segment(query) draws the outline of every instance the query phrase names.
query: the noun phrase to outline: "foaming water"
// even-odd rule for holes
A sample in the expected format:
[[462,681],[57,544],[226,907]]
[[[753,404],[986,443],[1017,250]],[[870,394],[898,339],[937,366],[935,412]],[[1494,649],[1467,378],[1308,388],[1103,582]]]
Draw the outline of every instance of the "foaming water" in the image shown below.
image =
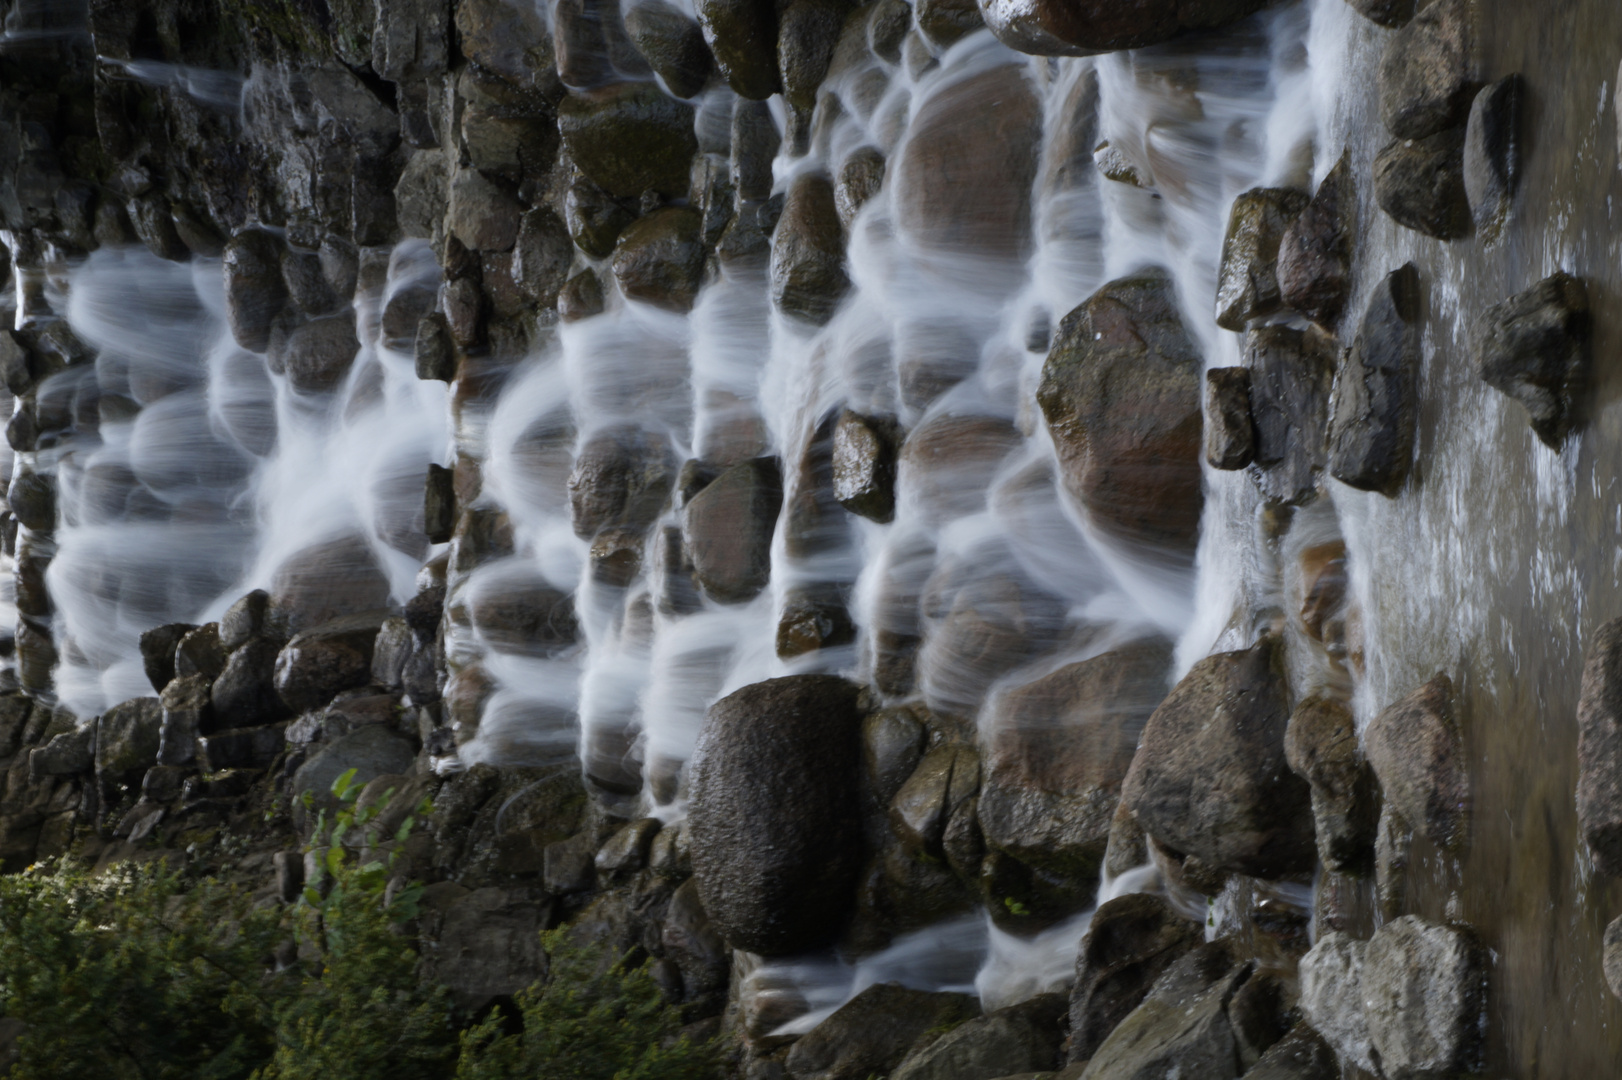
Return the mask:
[[225,327],[220,265],[213,260],[167,263],[141,249],[102,249],[76,269],[60,306],[77,336],[97,353],[93,363],[69,368],[42,384],[35,397],[44,404],[60,386],[72,388],[71,422],[22,457],[31,467],[56,469],[61,514],[48,574],[62,659],[55,688],[61,701],[85,717],[128,697],[150,694],[137,647],[141,632],[167,622],[213,620],[245,590],[273,585],[276,571],[293,556],[325,540],[353,535],[377,561],[397,600],[408,598],[428,547],[422,536],[421,478],[428,462],[442,459],[448,436],[444,387],[416,379],[413,360],[378,341],[376,310],[393,290],[435,267],[404,247],[396,255],[385,291],[357,298],[358,326],[366,336],[340,388],[317,396],[297,392],[258,355],[240,350]]

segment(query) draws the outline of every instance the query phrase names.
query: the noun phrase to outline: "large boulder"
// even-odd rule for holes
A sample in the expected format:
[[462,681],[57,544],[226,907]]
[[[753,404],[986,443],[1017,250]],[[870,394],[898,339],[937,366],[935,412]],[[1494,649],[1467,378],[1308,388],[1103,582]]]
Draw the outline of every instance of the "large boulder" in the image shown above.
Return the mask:
[[1161,271],[1108,283],[1064,318],[1043,368],[1037,397],[1055,444],[1067,489],[1102,529],[1124,539],[1161,548],[1191,550],[1197,538],[1202,506],[1200,458],[1202,437],[1201,360],[1180,319],[1172,280]]
[[1378,153],[1374,163],[1374,187],[1377,204],[1398,224],[1440,240],[1461,239],[1470,232],[1472,218],[1464,177],[1464,128],[1450,128],[1417,140],[1397,140]]
[[1410,914],[1383,925],[1366,944],[1337,932],[1324,935],[1300,963],[1301,1007],[1305,1017],[1343,1058],[1366,1071],[1400,1080],[1425,1080],[1479,1070],[1483,1045],[1488,954],[1468,927],[1439,925]]
[[1235,1006],[1247,983],[1257,978],[1250,963],[1237,960],[1225,941],[1203,945],[1182,956],[1159,978],[1144,999],[1100,1045],[1081,1077],[1085,1080],[1157,1080],[1168,1075],[1230,1080],[1241,1075],[1243,1034]]
[[1325,326],[1333,326],[1339,319],[1350,292],[1351,237],[1356,207],[1356,195],[1349,154],[1344,154],[1320,184],[1312,199],[1286,230],[1278,248],[1277,274],[1280,296],[1284,304]]
[[777,62],[785,100],[795,108],[808,110],[816,106],[816,92],[827,74],[851,6],[844,0],[793,0],[780,12],[777,45]]
[[1009,259],[1023,257],[1031,242],[1031,202],[1041,135],[1041,106],[1022,64],[997,67],[944,86],[918,105],[905,142],[891,164],[896,222],[903,234],[932,248]]
[[143,631],[139,639],[139,648],[142,656],[144,672],[154,689],[160,692],[175,676],[175,653],[181,639],[197,628],[193,623],[171,623]]
[[858,783],[862,750],[859,687],[832,675],[799,675],[770,680],[737,690],[711,707],[689,768],[692,786],[689,819],[693,867],[703,905],[720,934],[734,947],[770,956],[802,952],[827,943],[838,933],[849,912],[861,860],[861,807]]
[[678,462],[666,438],[634,425],[619,425],[597,432],[585,442],[577,456],[567,484],[575,534],[583,539],[590,539],[606,528],[618,526],[646,529],[660,516],[675,484]]
[[279,653],[275,664],[274,687],[282,700],[293,712],[307,712],[324,706],[343,690],[366,685],[370,680],[375,642],[385,613],[380,612],[337,619],[295,635]]
[[1379,77],[1381,117],[1391,134],[1400,139],[1418,139],[1464,124],[1480,83],[1476,70],[1473,16],[1471,0],[1436,0],[1395,35],[1381,59]]
[[1309,786],[1288,769],[1284,746],[1289,707],[1280,642],[1269,637],[1251,649],[1208,656],[1193,667],[1148,720],[1138,751],[1124,782],[1123,802],[1147,833],[1175,852],[1196,856],[1209,867],[1268,878],[1310,870],[1315,861]]
[[1238,195],[1232,206],[1219,267],[1215,317],[1219,326],[1235,332],[1243,331],[1250,320],[1273,313],[1282,305],[1277,266],[1282,238],[1309,202],[1305,194],[1290,188],[1256,188]]
[[783,500],[781,475],[776,458],[757,458],[729,468],[691,499],[685,510],[687,548],[696,578],[710,597],[722,603],[740,603],[756,597],[771,577],[771,542]]
[[1485,382],[1522,404],[1530,415],[1533,430],[1545,444],[1556,450],[1574,425],[1587,388],[1591,360],[1589,294],[1583,280],[1560,271],[1491,308],[1482,318],[1477,355],[1477,368]]
[[1368,760],[1378,778],[1387,806],[1399,812],[1407,825],[1422,832],[1438,847],[1455,851],[1467,841],[1472,806],[1466,759],[1452,708],[1452,682],[1441,673],[1414,692],[1383,710],[1369,725],[1364,735]]
[[1418,418],[1417,384],[1420,359],[1420,278],[1415,266],[1408,264],[1387,276],[1375,289],[1350,350],[1346,354],[1338,382],[1340,388],[1330,430],[1329,468],[1333,477],[1358,489],[1394,494],[1406,480],[1410,470]]
[[1334,1052],[1320,1035],[1304,1022],[1300,1022],[1282,1039],[1267,1050],[1254,1067],[1244,1074],[1246,1080],[1340,1080],[1341,1070]]
[[906,987],[898,983],[878,983],[863,990],[794,1044],[784,1063],[793,1080],[868,1080],[869,1076],[891,1074],[921,1037],[933,1030],[956,1025],[977,1016],[979,1009],[973,997],[963,993],[934,992]]
[[1061,668],[996,698],[986,730],[979,821],[987,843],[1033,866],[1075,881],[1097,877],[1122,787],[1145,723],[1167,694],[1171,663],[1170,646],[1152,639]]
[[719,71],[739,97],[752,100],[766,100],[781,89],[776,62],[777,20],[778,5],[772,0],[696,0],[694,11]]
[[1329,399],[1340,348],[1333,338],[1314,327],[1303,331],[1277,324],[1255,328],[1245,336],[1245,356],[1250,374],[1249,403],[1255,431],[1254,466],[1253,475],[1261,492],[1271,500],[1296,505],[1310,501],[1317,493],[1321,472],[1327,464],[1326,447]]
[[1583,670],[1578,712],[1578,764],[1577,805],[1580,830],[1596,867],[1604,874],[1622,877],[1622,618],[1600,626],[1588,648]]
[[687,195],[691,162],[697,147],[691,106],[667,96],[653,83],[623,83],[586,94],[572,94],[558,107],[559,127],[565,147],[585,175],[613,196],[633,198],[650,189],[668,196]]
[[1079,55],[1139,48],[1168,40],[1188,31],[1211,29],[1239,20],[1266,6],[1268,0],[1151,0],[1125,5],[1109,0],[978,0],[985,23],[999,40],[1013,49],[1038,55]]
[[770,268],[773,301],[780,311],[815,324],[827,323],[851,284],[845,269],[844,237],[831,183],[825,175],[807,174],[798,177],[790,188],[773,237]]
[[619,236],[626,226],[636,219],[636,215],[598,186],[582,177],[571,184],[564,197],[564,222],[571,238],[584,253],[595,259],[606,258],[611,254]]
[[390,597],[390,585],[368,541],[360,534],[351,534],[309,545],[285,560],[274,574],[270,591],[273,603],[288,632],[297,632],[342,615],[356,614],[385,607]]
[[1043,994],[1029,1000],[997,1010],[954,1027],[937,1038],[923,1043],[890,1075],[891,1080],[978,1080],[1021,1073],[1051,1071],[1058,1063],[1065,998],[1058,994]]
[[665,207],[637,220],[623,230],[614,249],[611,266],[622,292],[626,297],[679,313],[691,310],[702,280],[705,252],[701,234],[701,214],[691,207]]
[[522,219],[513,254],[512,275],[515,284],[526,299],[540,308],[549,308],[555,305],[569,271],[573,256],[571,237],[565,224],[551,209],[541,207],[528,211]]
[[701,28],[696,21],[680,8],[664,0],[638,0],[624,15],[625,28],[631,41],[676,98],[692,98],[702,90],[713,67],[713,62]]
[[364,785],[381,775],[411,774],[417,752],[411,741],[384,724],[369,724],[352,731],[321,747],[302,764],[294,775],[291,788],[296,804],[306,790],[314,794],[317,806],[335,804],[331,789],[333,782],[350,769],[355,769],[354,784]]
[[1070,1062],[1088,1062],[1120,1023],[1141,1004],[1153,986],[1173,963],[1203,942],[1203,927],[1179,915],[1164,898],[1146,893],[1131,893],[1102,904],[1094,913],[1078,950],[1075,982],[1070,998]]

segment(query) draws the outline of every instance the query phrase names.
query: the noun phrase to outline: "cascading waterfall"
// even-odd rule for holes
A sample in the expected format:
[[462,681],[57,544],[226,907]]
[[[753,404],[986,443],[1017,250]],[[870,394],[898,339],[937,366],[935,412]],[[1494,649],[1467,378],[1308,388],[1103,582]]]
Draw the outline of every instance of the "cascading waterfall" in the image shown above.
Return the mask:
[[[1339,365],[1386,274],[1413,261],[1425,285],[1418,478],[1395,494],[1356,490],[1313,464],[1314,496],[1270,501],[1259,474],[1202,465],[1184,506],[1105,506],[1082,499],[1046,386],[1086,302],[1126,278],[1161,285],[1199,371],[1258,367],[1251,337],[1218,325],[1216,301],[1235,199],[1258,188],[1316,191],[1343,157],[1364,178],[1384,137],[1374,73],[1391,34],[1340,0],[1302,0],[1147,47],[1085,55],[1026,56],[982,27],[940,47],[915,31],[894,49],[845,30],[810,108],[779,95],[749,101],[720,78],[683,90],[661,66],[656,86],[693,110],[692,189],[609,198],[572,163],[538,180],[520,160],[556,133],[501,128],[514,175],[474,162],[470,130],[651,79],[625,41],[570,67],[565,30],[553,35],[562,82],[479,83],[505,62],[460,23],[461,74],[385,76],[386,42],[362,65],[222,71],[96,48],[97,77],[185,100],[201,121],[335,140],[350,174],[324,187],[328,158],[290,167],[310,208],[343,198],[361,223],[374,161],[408,161],[385,228],[325,239],[296,214],[248,224],[283,260],[269,275],[286,302],[249,349],[230,282],[247,250],[176,213],[153,227],[139,212],[153,177],[124,178],[133,232],[86,255],[10,232],[14,327],[45,368],[11,406],[10,519],[0,621],[17,624],[17,677],[25,689],[85,720],[152,691],[141,635],[164,625],[218,622],[245,592],[266,589],[302,631],[361,610],[382,619],[443,588],[443,618],[412,648],[438,650],[421,738],[436,774],[578,765],[599,819],[683,829],[694,801],[692,768],[712,705],[737,690],[788,675],[838,675],[864,687],[863,710],[918,709],[916,760],[946,744],[975,748],[981,855],[993,768],[1034,770],[1068,719],[1040,698],[1085,661],[1150,655],[1155,703],[1205,658],[1281,640],[1289,700],[1349,703],[1360,738],[1393,703],[1444,669],[1456,682],[1476,815],[1468,854],[1413,840],[1406,910],[1477,927],[1512,977],[1580,1000],[1580,1039],[1557,1033],[1528,988],[1492,989],[1488,1060],[1519,1077],[1602,1065],[1616,1002],[1599,1000],[1592,970],[1557,956],[1563,934],[1597,957],[1605,886],[1573,842],[1571,732],[1582,646],[1622,578],[1594,541],[1613,532],[1606,418],[1554,450],[1536,441],[1467,365],[1485,307],[1557,270],[1615,276],[1609,217],[1581,196],[1611,162],[1607,81],[1593,122],[1549,140],[1574,153],[1579,180],[1539,158],[1524,183],[1553,201],[1466,249],[1399,227],[1360,181],[1353,282],[1332,363]],[[734,997],[776,1043],[808,1033],[863,990],[882,982],[975,994],[986,1011],[1069,988],[1094,909],[1125,894],[1153,892],[1215,940],[1257,932],[1258,912],[1306,941],[1390,923],[1374,880],[1324,869],[1199,882],[1200,867],[1118,815],[1084,897],[1033,913],[987,868],[977,902],[791,956],[733,955]],[[699,234],[691,281],[645,280],[624,237],[660,218]],[[76,36],[84,14],[23,2],[9,11],[5,38],[30,46]],[[878,501],[841,487],[864,448],[894,476]],[[550,251],[546,235],[612,219],[622,240]],[[1310,319],[1280,307],[1249,322],[1316,340]],[[1348,599],[1307,627],[1315,589],[1336,572]],[[1494,895],[1536,865],[1547,907]],[[1474,46],[1511,71],[1518,51],[1496,27]],[[510,207],[517,240],[464,242]],[[425,369],[436,332],[455,342],[450,372]],[[411,184],[435,189],[426,227],[410,218]],[[28,518],[24,496],[55,493],[48,516]],[[480,320],[502,312],[523,334],[486,333]],[[561,16],[513,2],[526,27]],[[1529,690],[1520,681],[1539,667],[1567,672]],[[1127,490],[1161,497],[1175,484],[1153,478]],[[1534,716],[1547,738],[1500,730]],[[550,258],[559,282],[525,293]],[[1514,775],[1517,759],[1541,761],[1538,779]],[[167,236],[190,258],[157,256]]]

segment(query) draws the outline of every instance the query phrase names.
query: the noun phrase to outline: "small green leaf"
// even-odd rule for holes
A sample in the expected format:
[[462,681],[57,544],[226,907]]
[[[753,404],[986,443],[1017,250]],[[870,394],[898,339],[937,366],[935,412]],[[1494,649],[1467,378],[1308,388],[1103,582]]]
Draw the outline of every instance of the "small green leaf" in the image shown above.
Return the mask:
[[395,835],[396,842],[404,842],[409,836],[415,824],[415,817],[408,815],[404,820]]
[[350,768],[335,779],[331,786],[331,792],[341,798],[353,786],[357,772],[357,768]]
[[334,845],[327,850],[325,862],[329,870],[335,874],[341,869],[345,856],[341,847]]
[[303,890],[303,899],[310,905],[314,907],[320,907],[322,903],[322,899],[319,893],[313,885],[306,885]]

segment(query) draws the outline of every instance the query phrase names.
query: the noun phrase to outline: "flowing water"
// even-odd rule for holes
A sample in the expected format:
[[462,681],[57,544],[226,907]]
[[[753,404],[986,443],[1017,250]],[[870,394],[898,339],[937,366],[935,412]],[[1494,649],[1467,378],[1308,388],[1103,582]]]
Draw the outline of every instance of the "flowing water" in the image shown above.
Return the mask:
[[[438,285],[428,245],[408,241],[362,276],[354,304],[362,351],[340,387],[302,395],[226,331],[218,262],[165,263],[137,249],[104,250],[39,282],[17,274],[19,326],[38,290],[98,356],[53,378],[38,394],[75,420],[12,467],[56,471],[62,499],[55,543],[23,533],[17,556],[49,555],[61,699],[83,716],[145,692],[137,636],[162,622],[210,620],[313,543],[358,536],[385,571],[395,602],[408,600],[432,551],[422,543],[421,477],[428,463],[484,462],[478,505],[507,513],[516,554],[466,570],[451,562],[446,651],[454,670],[481,669],[496,686],[459,761],[531,762],[576,750],[608,799],[675,822],[684,812],[677,767],[691,754],[708,705],[736,687],[795,671],[872,675],[878,631],[907,631],[886,601],[902,583],[927,596],[925,630],[957,601],[986,604],[976,582],[1014,581],[1025,648],[969,658],[938,634],[919,653],[919,691],[933,707],[973,716],[997,690],[1151,633],[1176,640],[1179,673],[1214,649],[1246,646],[1260,616],[1285,602],[1289,556],[1311,541],[1344,536],[1364,636],[1353,700],[1362,723],[1441,669],[1458,684],[1475,801],[1471,844],[1460,858],[1416,850],[1412,909],[1475,924],[1495,953],[1489,1061],[1498,1074],[1523,1078],[1602,1075],[1622,1051],[1622,1006],[1602,989],[1598,935],[1622,904],[1622,889],[1596,881],[1575,837],[1575,707],[1583,642],[1622,606],[1622,423],[1610,312],[1619,292],[1617,81],[1622,6],[1570,0],[1525,11],[1502,0],[1481,0],[1484,71],[1527,73],[1534,115],[1524,191],[1501,237],[1442,244],[1399,229],[1361,192],[1355,312],[1384,273],[1413,259],[1428,286],[1417,475],[1394,499],[1328,484],[1328,498],[1300,513],[1280,553],[1264,542],[1261,497],[1245,474],[1207,471],[1201,538],[1194,559],[1129,548],[1097,530],[1064,495],[1034,395],[1052,326],[1104,282],[1150,265],[1172,273],[1185,322],[1209,368],[1239,364],[1239,336],[1217,329],[1212,312],[1221,243],[1232,198],[1255,185],[1313,186],[1346,149],[1360,178],[1385,141],[1372,97],[1384,32],[1336,0],[1280,6],[1229,29],[1135,52],[1061,60],[1020,56],[977,32],[921,71],[864,57],[829,76],[844,107],[796,140],[793,119],[776,103],[776,191],[871,145],[891,159],[887,183],[848,225],[851,291],[828,325],[812,328],[774,311],[765,259],[728,261],[685,316],[611,295],[604,313],[551,330],[488,400],[462,400],[415,376],[408,343],[385,341],[380,312],[399,291]],[[785,497],[766,592],[738,606],[672,601],[657,557],[627,583],[600,574],[572,525],[567,481],[576,451],[629,425],[670,456],[726,464],[772,453],[784,462]],[[1587,277],[1598,314],[1593,422],[1555,454],[1536,440],[1516,407],[1473,375],[1472,324],[1486,306],[1559,268]],[[974,915],[921,931],[868,958],[812,957],[762,966],[751,978],[793,988],[810,1009],[784,1030],[802,1031],[872,981],[973,989],[991,1004],[1064,984],[1085,914],[1026,941]],[[799,463],[829,411],[841,405],[923,426],[998,431],[997,452],[904,466],[895,522],[794,525]],[[581,644],[560,656],[516,653],[457,611],[537,580],[575,596]],[[923,231],[904,194],[932,182],[907,151],[946,125],[1008,152],[934,195],[959,211],[946,233]],[[782,661],[774,649],[778,615],[793,589],[820,582],[850,592],[857,642]],[[239,77],[121,60],[122,75],[181,88],[212,109],[238,108]],[[698,105],[701,144],[723,162],[736,99],[713,86]],[[1140,182],[1102,176],[1092,150],[1106,141]],[[1099,900],[1157,883],[1147,868],[1104,883]],[[1295,672],[1298,695],[1334,672],[1311,664]]]

